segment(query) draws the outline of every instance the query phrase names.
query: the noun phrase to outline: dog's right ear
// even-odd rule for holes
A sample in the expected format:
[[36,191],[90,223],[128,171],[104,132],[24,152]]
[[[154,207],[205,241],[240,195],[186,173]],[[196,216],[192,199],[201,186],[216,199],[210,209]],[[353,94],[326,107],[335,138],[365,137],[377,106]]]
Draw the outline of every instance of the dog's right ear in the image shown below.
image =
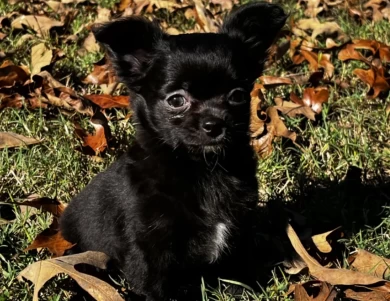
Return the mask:
[[107,23],[99,25],[95,25],[92,30],[97,41],[103,44],[107,50],[119,78],[128,85],[136,90],[138,81],[144,77],[152,63],[156,48],[158,44],[163,38],[165,34],[158,25],[144,18],[138,17],[126,17]]

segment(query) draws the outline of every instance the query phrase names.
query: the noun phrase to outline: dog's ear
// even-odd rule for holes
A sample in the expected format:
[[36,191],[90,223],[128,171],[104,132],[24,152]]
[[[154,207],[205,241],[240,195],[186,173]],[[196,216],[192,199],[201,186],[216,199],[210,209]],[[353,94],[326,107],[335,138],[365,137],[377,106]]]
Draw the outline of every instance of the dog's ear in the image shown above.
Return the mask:
[[136,88],[138,81],[143,78],[150,67],[152,63],[157,46],[165,35],[157,24],[140,17],[126,17],[107,23],[100,25],[95,25],[92,29],[97,41],[103,44],[107,50],[119,78],[133,88]]
[[280,6],[263,2],[254,2],[240,7],[231,13],[226,19],[220,31],[221,33],[225,33],[232,38],[240,41],[244,43],[248,52],[249,56],[261,65],[266,56],[266,52],[271,45],[278,33],[285,23],[287,16]]

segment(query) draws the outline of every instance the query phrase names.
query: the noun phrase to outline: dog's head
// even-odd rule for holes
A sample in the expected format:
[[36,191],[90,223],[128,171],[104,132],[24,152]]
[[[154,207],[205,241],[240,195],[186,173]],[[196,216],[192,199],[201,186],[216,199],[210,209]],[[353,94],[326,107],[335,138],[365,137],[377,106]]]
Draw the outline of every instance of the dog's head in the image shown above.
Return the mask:
[[250,114],[250,93],[254,81],[261,73],[268,49],[278,32],[284,24],[286,16],[280,6],[258,2],[240,7],[228,16],[219,32],[215,34],[193,34],[169,35],[163,32],[157,24],[139,17],[125,18],[94,28],[96,39],[104,45],[108,51],[120,80],[126,84],[132,93],[131,100],[140,136],[156,139],[155,144],[162,143],[174,149],[182,149],[193,152],[217,152],[238,141],[248,141],[248,130]]

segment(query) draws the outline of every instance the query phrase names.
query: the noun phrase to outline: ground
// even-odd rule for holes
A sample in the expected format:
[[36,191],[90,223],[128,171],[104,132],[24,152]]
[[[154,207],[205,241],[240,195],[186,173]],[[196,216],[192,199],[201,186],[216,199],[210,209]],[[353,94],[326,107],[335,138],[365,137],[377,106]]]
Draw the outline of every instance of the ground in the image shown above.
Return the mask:
[[[388,95],[381,99],[367,99],[368,87],[351,72],[362,65],[358,62],[343,62],[334,59],[335,78],[349,83],[349,88],[343,89],[335,83],[328,85],[331,96],[314,122],[305,117],[291,118],[283,115],[283,120],[289,129],[297,133],[296,145],[287,139],[279,137],[273,141],[273,150],[270,156],[259,159],[258,176],[260,184],[260,199],[265,202],[284,202],[289,209],[303,215],[306,219],[302,228],[314,234],[342,226],[346,234],[341,243],[348,250],[360,247],[382,256],[388,256],[390,251],[390,218],[389,214],[390,192],[390,157],[389,118],[386,109],[390,102]],[[74,121],[86,125],[88,117],[76,112],[65,112],[54,106],[47,109],[5,109],[0,112],[0,131],[7,131],[42,139],[42,143],[26,147],[7,149],[0,149],[0,201],[16,201],[34,193],[46,197],[56,198],[66,203],[99,172],[105,169],[120,153],[121,147],[108,149],[101,160],[76,151],[81,142],[74,133]],[[38,212],[32,215],[14,206],[16,220],[0,226],[0,300],[32,300],[33,287],[31,283],[15,280],[18,273],[31,263],[49,257],[48,251],[23,251],[39,233],[51,224],[50,214]],[[8,35],[0,44],[0,48],[14,64],[30,65],[31,47],[39,41],[44,42],[50,47],[63,49],[66,57],[57,63],[52,71],[54,78],[84,94],[100,93],[98,86],[82,84],[81,79],[91,72],[94,63],[103,57],[102,51],[81,56],[77,52],[89,31],[84,28],[76,43],[64,44],[51,37],[34,37],[16,48],[16,44],[22,35],[20,31],[7,29]],[[268,282],[245,292],[242,296],[234,298],[223,292],[223,284],[219,290],[202,287],[205,300],[290,300],[285,295],[290,283],[301,280],[298,276],[290,276],[278,265],[270,268]],[[385,20],[374,23],[368,21],[361,25],[348,15],[345,9],[334,10],[332,17],[350,38],[371,39],[390,45],[390,22]],[[70,300],[81,294],[73,282],[63,276],[51,281],[40,293],[41,300]],[[290,58],[284,57],[264,71],[265,75],[284,76],[288,73],[309,73],[308,64],[302,64],[292,68]],[[120,141],[120,137],[133,135],[133,127],[125,120],[123,111],[114,109],[109,124],[114,136]],[[70,32],[76,33],[81,25],[94,19],[96,12],[85,6],[75,4],[79,12],[70,25]],[[304,88],[298,84],[266,90],[266,98],[270,104],[275,96],[287,97],[292,90],[301,95]],[[303,8],[297,6],[295,1],[282,1],[284,6],[296,20],[303,16]],[[21,4],[10,5],[4,1],[0,3],[0,16],[20,9]],[[179,21],[165,13],[160,13],[158,17],[174,24]],[[105,0],[102,6],[112,8],[116,3],[111,0]],[[261,235],[271,244],[272,238],[267,237],[267,228]],[[2,209],[0,217],[14,214]],[[339,265],[347,265],[342,257]]]

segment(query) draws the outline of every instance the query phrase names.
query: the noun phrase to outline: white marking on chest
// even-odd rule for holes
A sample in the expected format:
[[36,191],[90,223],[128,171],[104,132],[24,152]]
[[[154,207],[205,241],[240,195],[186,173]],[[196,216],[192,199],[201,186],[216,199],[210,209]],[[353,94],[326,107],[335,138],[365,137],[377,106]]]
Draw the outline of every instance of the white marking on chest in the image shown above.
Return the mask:
[[213,244],[214,242],[214,247],[212,251],[210,262],[214,262],[218,259],[220,255],[224,250],[224,249],[228,247],[227,244],[227,239],[229,234],[229,230],[226,224],[222,223],[218,223],[215,227],[214,233],[212,238]]

